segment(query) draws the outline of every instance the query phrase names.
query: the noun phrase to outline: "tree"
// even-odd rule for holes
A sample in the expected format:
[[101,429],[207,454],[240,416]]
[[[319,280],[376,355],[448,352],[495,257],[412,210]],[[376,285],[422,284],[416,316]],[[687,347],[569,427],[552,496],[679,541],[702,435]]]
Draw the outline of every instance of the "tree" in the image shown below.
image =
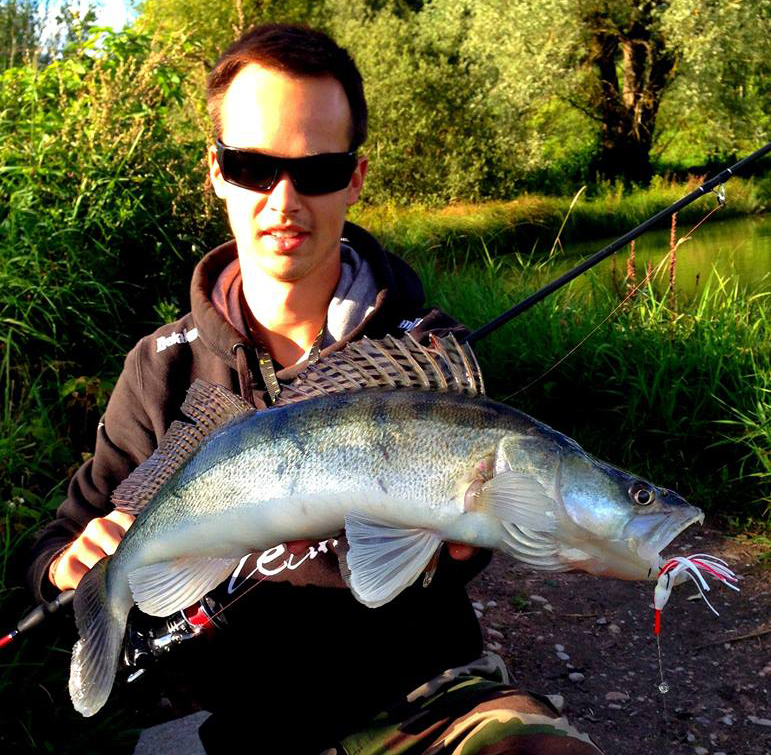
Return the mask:
[[581,63],[594,70],[585,93],[578,92],[570,98],[573,105],[600,123],[599,153],[596,166],[600,174],[607,178],[615,178],[619,175],[636,182],[647,183],[652,175],[650,155],[657,118],[663,94],[673,79],[681,56],[681,50],[662,29],[661,12],[670,4],[666,1],[647,0],[637,5],[613,2],[579,3],[579,17],[585,28],[587,51]]
[[508,197],[524,188],[560,192],[575,191],[575,185],[602,177],[644,183],[651,177],[653,163],[686,167],[748,150],[767,139],[771,123],[768,76],[771,63],[771,0],[142,0],[137,26],[162,35],[185,31],[191,42],[190,64],[199,80],[234,36],[255,23],[272,20],[301,21],[327,30],[352,53],[363,71],[372,117],[368,149],[373,161],[368,196],[378,198],[446,200]]
[[20,65],[33,56],[38,50],[40,26],[39,3],[35,0],[6,0],[0,3],[0,71]]
[[84,6],[73,4],[60,6],[55,18],[56,30],[48,41],[49,53],[50,58],[78,55],[96,27],[96,8],[89,3]]
[[677,106],[666,109],[669,127],[673,118],[686,124],[696,118],[720,124],[721,149],[732,152],[742,141],[755,139],[769,128],[767,78],[771,32],[769,18],[770,0],[577,0],[477,0],[468,6],[475,19],[464,47],[469,52],[495,61],[500,74],[497,96],[500,108],[526,109],[532,115],[555,99],[593,121],[596,144],[595,168],[604,177],[646,182],[651,174],[651,154],[663,131],[659,124],[659,114],[671,99]]
[[136,25],[139,29],[153,33],[170,34],[183,31],[192,44],[199,50],[199,60],[208,71],[214,64],[219,56],[234,39],[254,25],[268,21],[301,22],[323,27],[324,0],[137,0],[138,14]]

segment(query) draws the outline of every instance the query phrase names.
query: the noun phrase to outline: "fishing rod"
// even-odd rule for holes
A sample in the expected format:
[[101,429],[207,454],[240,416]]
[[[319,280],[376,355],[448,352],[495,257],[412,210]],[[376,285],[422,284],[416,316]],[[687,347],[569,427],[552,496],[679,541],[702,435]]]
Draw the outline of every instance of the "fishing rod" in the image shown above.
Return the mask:
[[[717,187],[727,182],[738,171],[756,161],[771,151],[771,141],[764,146],[702,184],[695,190],[617,239],[570,270],[515,305],[491,321],[458,341],[471,345],[532,307],[609,256],[640,236],[661,221],[670,217],[700,197],[712,191]],[[724,199],[719,196],[719,202],[723,203]]]
[[66,590],[58,594],[51,602],[42,602],[19,621],[13,630],[0,638],[0,648],[12,642],[18,635],[27,631],[40,624],[47,618],[72,602],[75,590]]
[[[659,223],[727,181],[743,168],[771,152],[771,141],[764,146],[699,186],[697,189],[647,220],[596,253],[572,269],[529,296],[508,310],[458,341],[471,345],[524,312],[551,294]],[[217,624],[215,620],[226,606],[202,602],[168,619],[157,629],[139,632],[131,636],[124,657],[124,664],[130,668],[142,670],[150,657],[159,655],[170,647],[199,635],[200,628]],[[30,629],[72,601],[74,589],[62,593],[49,603],[42,603],[25,616],[10,633],[0,638],[0,648],[10,643],[21,633]],[[135,672],[130,679],[140,675]]]

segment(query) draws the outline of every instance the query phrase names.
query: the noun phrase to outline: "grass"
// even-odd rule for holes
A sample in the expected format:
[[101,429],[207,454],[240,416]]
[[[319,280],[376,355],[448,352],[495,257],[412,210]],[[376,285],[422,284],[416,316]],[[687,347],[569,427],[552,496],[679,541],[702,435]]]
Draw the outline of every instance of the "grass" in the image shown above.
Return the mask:
[[[697,188],[701,181],[695,179],[689,182],[671,182],[656,179],[649,188],[625,192],[622,186],[603,186],[594,189],[594,196],[570,197],[525,195],[506,202],[487,202],[479,204],[455,204],[439,210],[415,205],[408,208],[395,206],[355,207],[350,217],[377,235],[389,249],[412,261],[425,256],[452,257],[455,261],[461,253],[465,261],[484,261],[486,257],[510,254],[512,250],[529,253],[541,258],[548,256],[558,232],[562,240],[569,241],[621,235]],[[720,217],[725,218],[763,212],[769,205],[767,179],[732,179],[729,185],[729,200]],[[698,222],[714,203],[711,198],[698,200],[680,212],[679,217],[682,224]]]
[[[591,453],[678,490],[710,514],[713,522],[726,522],[732,517],[748,522],[768,521],[771,493],[769,395],[771,372],[771,320],[768,313],[771,290],[750,297],[737,284],[712,273],[691,300],[645,285],[632,300],[607,319],[619,303],[618,294],[595,278],[589,288],[572,284],[478,344],[478,351],[491,396],[506,400],[578,440]],[[430,299],[474,328],[493,318],[503,307],[500,302],[516,302],[535,289],[542,278],[548,278],[548,263],[535,263],[523,257],[489,258],[484,264],[465,262],[467,251],[459,249],[449,267],[442,258],[423,259],[418,265]]]

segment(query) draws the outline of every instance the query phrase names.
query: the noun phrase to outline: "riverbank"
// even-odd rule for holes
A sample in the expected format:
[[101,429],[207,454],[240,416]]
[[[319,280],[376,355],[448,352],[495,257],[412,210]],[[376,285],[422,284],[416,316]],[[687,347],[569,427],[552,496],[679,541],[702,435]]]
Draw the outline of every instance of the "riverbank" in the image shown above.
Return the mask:
[[[750,294],[734,280],[708,274],[695,295],[645,282],[646,270],[636,267],[636,291],[626,273],[628,259],[620,259],[617,286],[608,286],[593,275],[569,285],[475,345],[491,396],[512,404],[579,441],[591,453],[677,491],[726,525],[767,526],[771,505],[771,278],[763,293]],[[475,329],[534,291],[543,280],[552,278],[544,264],[510,256],[496,260],[455,266],[450,276],[435,258],[416,262],[430,300]],[[677,277],[665,251],[659,278]]]
[[[445,260],[470,261],[515,252],[545,258],[553,247],[558,233],[562,242],[620,236],[697,188],[704,179],[693,179],[688,182],[671,182],[657,178],[649,188],[625,191],[623,186],[595,187],[589,196],[583,190],[575,197],[555,197],[539,195],[523,195],[509,201],[451,205],[440,209],[416,205],[408,208],[397,206],[354,207],[350,218],[373,232],[390,250],[410,260],[429,254],[438,256]],[[718,214],[722,219],[762,213],[771,207],[771,176],[746,180],[733,178],[727,185],[728,201]],[[682,224],[699,222],[717,203],[715,195],[711,194],[693,203],[678,214]]]

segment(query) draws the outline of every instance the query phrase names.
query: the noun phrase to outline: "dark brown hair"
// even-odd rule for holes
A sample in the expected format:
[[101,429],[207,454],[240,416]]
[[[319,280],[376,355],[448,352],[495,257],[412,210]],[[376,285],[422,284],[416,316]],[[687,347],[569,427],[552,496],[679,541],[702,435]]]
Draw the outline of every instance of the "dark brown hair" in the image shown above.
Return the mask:
[[253,63],[298,76],[318,77],[331,76],[340,82],[346,94],[352,115],[352,128],[350,149],[355,151],[364,141],[367,134],[367,108],[361,75],[349,54],[324,33],[307,27],[285,24],[267,24],[253,28],[233,43],[218,60],[207,79],[207,107],[216,137],[222,134],[221,106],[225,93],[238,72],[247,65]]

